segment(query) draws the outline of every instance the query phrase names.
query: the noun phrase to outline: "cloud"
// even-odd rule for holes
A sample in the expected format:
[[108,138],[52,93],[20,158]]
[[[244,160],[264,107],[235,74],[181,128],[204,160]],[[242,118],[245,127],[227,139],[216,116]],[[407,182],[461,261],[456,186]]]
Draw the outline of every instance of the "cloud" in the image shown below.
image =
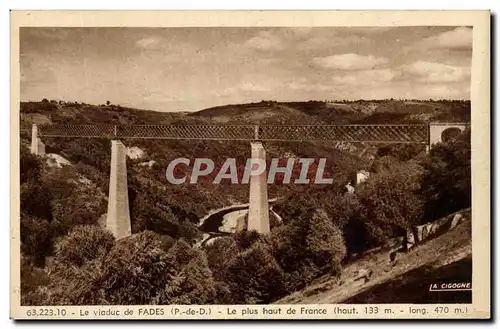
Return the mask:
[[243,82],[239,87],[240,90],[247,91],[267,91],[270,89],[260,84],[255,84],[251,82]]
[[333,83],[340,85],[372,85],[390,82],[394,79],[397,73],[391,69],[387,68],[385,69],[378,69],[358,71],[351,72],[347,74],[336,76],[332,78]]
[[470,67],[462,66],[455,66],[434,62],[422,61],[418,61],[408,65],[403,65],[399,68],[402,74],[402,77],[406,77],[419,82],[441,83],[448,82],[460,82],[469,80],[471,72]]
[[283,40],[278,36],[269,31],[261,31],[255,36],[247,40],[245,43],[246,46],[254,49],[265,50],[283,50],[285,47]]
[[236,92],[240,91],[245,92],[266,92],[271,90],[271,87],[269,83],[256,83],[248,81],[246,81],[226,89],[225,92],[227,93],[232,92]]
[[370,43],[370,39],[364,36],[354,35],[347,35],[343,36],[319,36],[310,38],[299,43],[299,48],[311,49],[317,49],[334,48],[343,47],[349,45],[357,45],[366,44]]
[[147,49],[156,48],[161,45],[161,41],[160,38],[156,37],[145,37],[147,38],[143,38],[137,41],[136,44],[139,48]]
[[347,54],[335,55],[324,57],[317,57],[313,58],[313,63],[319,66],[327,69],[346,70],[346,71],[365,70],[371,69],[377,66],[388,63],[388,60],[383,57],[376,57],[371,55],[367,56],[350,53]]
[[310,35],[313,30],[313,27],[290,27],[286,29],[286,30],[301,38]]
[[421,98],[425,99],[429,98],[438,99],[470,99],[470,90],[467,85],[447,84],[436,84],[430,85],[418,86],[416,89],[417,93]]
[[326,84],[322,83],[312,83],[307,80],[302,78],[303,79],[298,79],[294,81],[289,82],[286,86],[288,88],[293,90],[302,91],[326,91],[331,90],[333,89],[331,85]]
[[67,28],[45,27],[20,27],[21,38],[25,38],[29,36],[36,38],[56,40],[64,40],[70,36],[70,32],[75,28]]
[[369,27],[353,27],[347,28],[351,33],[362,34],[370,35],[381,34],[389,31],[394,30],[395,26],[382,26],[374,27],[376,26],[371,26]]
[[462,49],[472,49],[472,29],[467,27],[458,27],[453,30],[444,32],[434,36],[425,39],[417,43],[416,47],[433,48],[439,48]]
[[55,66],[55,63],[50,60],[50,58],[35,56],[30,56],[22,54],[20,56],[20,77],[21,85],[28,86],[40,84],[52,84],[57,81],[57,77],[55,73],[60,66]]

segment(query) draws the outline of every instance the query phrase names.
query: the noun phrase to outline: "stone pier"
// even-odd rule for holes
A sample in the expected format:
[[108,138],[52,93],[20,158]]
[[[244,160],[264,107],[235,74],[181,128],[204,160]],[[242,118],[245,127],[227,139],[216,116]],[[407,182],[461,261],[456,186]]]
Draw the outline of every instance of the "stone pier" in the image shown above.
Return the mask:
[[122,142],[118,140],[113,140],[111,146],[111,159],[108,204],[108,209],[106,223],[106,228],[112,232],[116,239],[120,239],[131,235],[131,225],[129,209],[127,178],[127,171],[126,162],[127,152],[126,148]]
[[[269,209],[267,189],[267,178],[266,169],[261,175],[250,175],[250,189],[249,204],[248,223],[247,230],[254,230],[262,234],[270,234]],[[252,159],[261,159],[265,161],[266,157],[266,152],[261,142],[251,142],[251,153]]]
[[37,155],[44,155],[45,153],[45,146],[44,144],[38,136],[38,128],[36,124],[32,124],[32,133],[31,146],[30,150],[32,154]]

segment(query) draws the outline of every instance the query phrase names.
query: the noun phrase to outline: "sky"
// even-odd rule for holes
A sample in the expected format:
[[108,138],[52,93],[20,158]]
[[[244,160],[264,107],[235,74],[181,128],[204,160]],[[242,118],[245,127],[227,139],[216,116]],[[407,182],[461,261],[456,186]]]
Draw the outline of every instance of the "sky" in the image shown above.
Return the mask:
[[108,101],[125,106],[169,112],[176,111],[194,111],[218,105],[237,104],[267,100],[285,101],[383,99],[470,99],[470,73],[472,50],[472,28],[455,27],[332,27],[256,28],[252,27],[190,28],[69,28],[21,27],[20,35],[21,101],[38,101],[43,98],[58,100],[102,104]]

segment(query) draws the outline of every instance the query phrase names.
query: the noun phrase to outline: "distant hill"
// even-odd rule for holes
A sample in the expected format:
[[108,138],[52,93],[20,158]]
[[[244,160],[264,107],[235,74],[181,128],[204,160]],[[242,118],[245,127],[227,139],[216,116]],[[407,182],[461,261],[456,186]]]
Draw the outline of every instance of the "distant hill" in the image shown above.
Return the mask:
[[256,123],[279,124],[335,124],[358,123],[410,123],[436,121],[470,121],[470,101],[415,101],[391,100],[369,101],[360,100],[349,102],[327,102],[319,101],[297,102],[286,102],[264,101],[257,103],[227,105],[210,108],[189,114],[188,117],[202,118],[221,123],[243,122]]
[[410,123],[436,121],[444,121],[453,122],[470,121],[470,101],[412,101],[392,100],[368,101],[360,100],[349,102],[325,102],[321,101],[291,102],[261,101],[257,103],[237,104],[214,107],[190,113],[182,112],[161,112],[124,107],[117,105],[94,105],[73,102],[61,103],[55,101],[47,102],[21,102],[20,106],[21,124],[71,123],[76,124],[94,123],[107,124],[222,124],[226,123],[239,124],[335,124],[358,123]]
[[118,105],[94,105],[82,103],[60,103],[54,102],[21,102],[20,107],[21,123],[36,123],[43,124],[47,123],[74,124],[87,124],[91,123],[104,124],[174,124],[185,115],[181,113],[160,112],[123,107]]

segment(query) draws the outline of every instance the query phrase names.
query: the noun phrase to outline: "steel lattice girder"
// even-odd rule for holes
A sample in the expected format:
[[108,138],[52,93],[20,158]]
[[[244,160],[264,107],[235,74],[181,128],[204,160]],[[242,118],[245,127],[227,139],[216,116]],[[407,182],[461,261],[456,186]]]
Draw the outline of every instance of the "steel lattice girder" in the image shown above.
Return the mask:
[[224,140],[238,140],[287,141],[325,141],[379,143],[427,143],[428,139],[429,127],[425,124],[392,124],[383,125],[379,124],[351,125],[344,125],[216,125],[41,125],[38,129],[39,136],[53,137],[117,138],[162,139]]

